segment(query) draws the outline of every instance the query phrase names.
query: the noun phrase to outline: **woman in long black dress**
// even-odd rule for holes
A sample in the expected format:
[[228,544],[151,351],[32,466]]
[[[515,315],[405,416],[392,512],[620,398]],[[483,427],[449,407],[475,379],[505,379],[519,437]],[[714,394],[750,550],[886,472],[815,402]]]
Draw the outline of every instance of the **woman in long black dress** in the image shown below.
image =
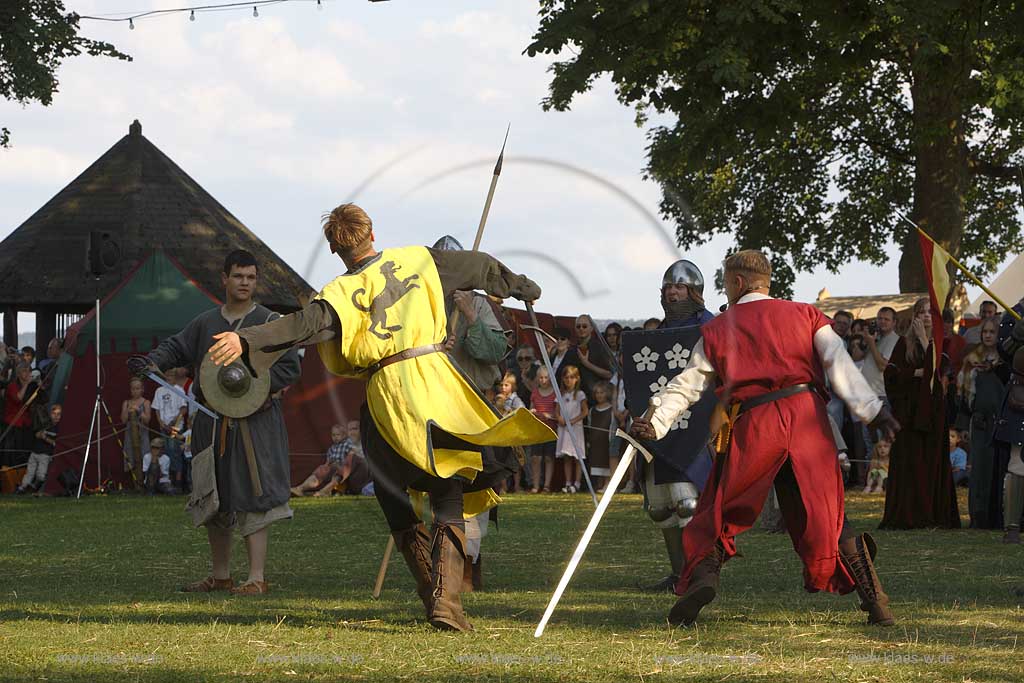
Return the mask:
[[933,329],[928,299],[919,299],[914,306],[914,317],[908,332],[898,340],[884,374],[887,395],[892,405],[892,412],[902,426],[892,446],[886,492],[885,510],[880,529],[945,528],[960,528],[960,521],[948,453],[948,437],[943,389],[933,361]]
[[966,355],[958,380],[959,393],[958,428],[968,430],[970,435],[969,510],[971,528],[1003,529],[1002,500],[1002,487],[1006,469],[998,465],[993,438],[995,426],[1006,391],[1009,369],[1000,359],[996,345],[999,322],[994,318],[987,318],[981,325],[981,344]]

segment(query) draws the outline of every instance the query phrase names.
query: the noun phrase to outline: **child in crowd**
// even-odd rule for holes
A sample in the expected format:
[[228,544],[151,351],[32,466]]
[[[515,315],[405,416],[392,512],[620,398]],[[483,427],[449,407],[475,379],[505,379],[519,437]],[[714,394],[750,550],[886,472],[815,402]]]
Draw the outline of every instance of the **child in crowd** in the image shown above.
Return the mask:
[[331,443],[326,453],[324,462],[315,468],[313,472],[301,483],[290,490],[293,496],[301,497],[323,489],[333,478],[337,470],[344,461],[348,444],[345,429],[341,424],[334,424],[331,428]]
[[864,493],[879,493],[884,491],[886,481],[888,474],[890,452],[892,442],[882,437],[876,444],[872,453],[868,475]]
[[556,452],[558,458],[563,459],[563,470],[565,482],[561,492],[574,493],[581,489],[581,464],[585,457],[583,422],[588,414],[587,397],[580,388],[580,372],[576,366],[571,364],[562,366],[558,376],[559,385],[566,405],[566,413],[562,414],[561,408],[556,404],[556,417],[558,424]]
[[150,449],[149,427],[152,410],[150,401],[143,397],[144,386],[142,378],[134,377],[129,380],[129,398],[122,402],[121,421],[125,425],[124,440],[124,471],[131,474],[131,487],[139,492],[144,486],[144,469],[142,465],[143,459]]
[[595,405],[589,412],[587,419],[587,455],[590,466],[591,475],[602,478],[601,484],[595,481],[595,485],[599,485],[598,493],[603,493],[614,468],[611,462],[611,449],[613,426],[612,386],[610,382],[600,381],[594,385],[593,394]]
[[[536,385],[531,394],[530,399],[531,411],[542,421],[554,431],[559,429],[556,417],[556,396],[547,368],[542,366],[536,370],[535,381]],[[543,444],[532,446],[530,450],[533,486],[530,493],[538,493],[538,486],[541,481],[541,466],[544,465],[544,477],[543,492],[549,493],[553,474],[553,459],[555,455],[555,442],[548,442]]]
[[62,415],[62,405],[55,404],[50,407],[48,418],[36,426],[35,439],[28,461],[26,472],[19,487],[16,489],[16,493],[38,492],[44,489],[49,466],[52,459],[56,443],[58,428]]
[[[503,417],[510,414],[519,408],[525,408],[525,405],[518,394],[516,377],[512,372],[506,372],[497,384],[497,391],[493,403]],[[515,472],[512,478],[512,492],[519,492],[521,487],[521,468]],[[500,493],[505,493],[507,482],[503,482]]]
[[954,429],[950,429],[949,434],[950,462],[952,470],[953,481],[955,486],[966,485],[968,481],[967,458],[967,452],[960,446],[961,440],[960,433]]
[[498,392],[495,397],[495,404],[502,416],[508,415],[517,409],[525,406],[517,391],[517,381],[515,375],[510,372],[506,372],[498,384]]
[[171,459],[164,451],[165,441],[161,438],[155,438],[150,441],[150,451],[143,457],[142,468],[145,473],[145,485],[147,492],[151,495],[158,493],[171,495],[175,492],[170,479],[170,467]]
[[[362,449],[361,441],[360,424],[358,420],[349,420],[347,427],[347,433],[345,454],[340,466],[336,468],[331,480],[326,487],[314,495],[330,495],[334,493],[349,495],[367,495],[364,490],[370,483],[370,477],[368,467]],[[326,489],[326,494],[322,493]]]

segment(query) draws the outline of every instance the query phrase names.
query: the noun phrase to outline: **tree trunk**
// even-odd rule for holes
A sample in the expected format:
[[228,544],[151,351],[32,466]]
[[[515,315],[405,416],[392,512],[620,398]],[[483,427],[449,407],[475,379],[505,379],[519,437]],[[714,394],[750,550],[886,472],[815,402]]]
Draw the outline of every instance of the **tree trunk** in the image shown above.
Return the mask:
[[[954,256],[958,254],[964,226],[966,198],[970,181],[966,143],[964,139],[963,106],[960,96],[966,86],[966,80],[961,81],[947,63],[927,68],[924,64],[915,69],[911,89],[914,122],[913,143],[916,160],[912,219],[941,246]],[[907,232],[899,265],[899,283],[901,293],[928,292],[928,285],[916,229]]]

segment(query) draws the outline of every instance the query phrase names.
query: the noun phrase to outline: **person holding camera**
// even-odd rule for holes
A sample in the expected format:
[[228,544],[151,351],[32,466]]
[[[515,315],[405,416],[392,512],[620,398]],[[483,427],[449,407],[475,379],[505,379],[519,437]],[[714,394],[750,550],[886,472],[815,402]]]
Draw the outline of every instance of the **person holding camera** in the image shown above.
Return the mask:
[[[892,307],[885,306],[880,308],[874,321],[868,325],[867,333],[861,337],[866,352],[865,361],[861,369],[862,373],[870,388],[887,407],[891,408],[887,398],[884,377],[884,371],[900,336],[895,332],[896,312]],[[863,428],[866,453],[872,452],[879,436],[865,424]]]

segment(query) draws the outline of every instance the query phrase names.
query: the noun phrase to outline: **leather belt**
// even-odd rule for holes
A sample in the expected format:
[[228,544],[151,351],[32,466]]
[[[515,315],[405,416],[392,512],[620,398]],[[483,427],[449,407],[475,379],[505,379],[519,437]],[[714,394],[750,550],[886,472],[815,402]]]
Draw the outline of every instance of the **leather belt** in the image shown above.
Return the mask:
[[437,343],[417,347],[413,347],[384,358],[368,367],[367,370],[372,375],[387,366],[401,361],[428,354],[442,352],[444,349],[444,343]]
[[739,410],[737,416],[757,406],[776,401],[794,395],[805,392],[814,391],[814,385],[807,383],[803,383],[790,386],[754,397],[740,403]]

